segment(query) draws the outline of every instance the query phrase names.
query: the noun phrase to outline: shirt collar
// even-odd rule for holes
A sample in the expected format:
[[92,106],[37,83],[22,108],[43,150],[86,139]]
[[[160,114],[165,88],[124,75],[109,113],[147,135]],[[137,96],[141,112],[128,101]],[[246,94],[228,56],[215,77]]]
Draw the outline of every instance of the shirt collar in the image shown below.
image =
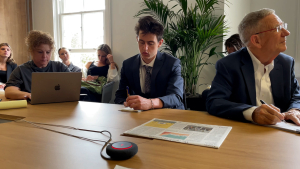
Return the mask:
[[146,64],[143,60],[141,56],[140,55],[141,63],[141,67],[145,66],[143,65],[149,66],[153,68],[154,63],[156,59],[156,57],[148,64]]
[[270,64],[266,65],[266,66],[261,63],[250,50],[247,46],[247,48],[248,52],[252,60],[253,64],[254,72],[258,71],[260,67],[261,68],[265,68],[266,70],[266,72],[270,72],[274,67],[274,59]]

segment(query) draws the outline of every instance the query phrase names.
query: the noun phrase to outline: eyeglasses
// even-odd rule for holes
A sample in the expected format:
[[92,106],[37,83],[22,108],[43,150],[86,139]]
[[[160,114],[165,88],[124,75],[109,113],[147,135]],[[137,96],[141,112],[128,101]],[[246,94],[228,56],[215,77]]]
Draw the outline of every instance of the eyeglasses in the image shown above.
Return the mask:
[[255,34],[255,35],[270,31],[275,30],[278,32],[282,30],[284,28],[286,31],[287,29],[287,23],[282,23],[282,24],[272,29],[260,32],[256,33]]

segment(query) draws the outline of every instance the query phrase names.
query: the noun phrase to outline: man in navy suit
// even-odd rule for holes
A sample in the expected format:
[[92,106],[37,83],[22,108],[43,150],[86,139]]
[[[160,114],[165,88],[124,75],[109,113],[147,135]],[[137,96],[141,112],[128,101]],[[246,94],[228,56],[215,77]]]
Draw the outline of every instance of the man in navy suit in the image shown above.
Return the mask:
[[[295,78],[294,69],[294,59],[286,54],[280,53],[286,50],[286,38],[290,33],[287,29],[287,25],[276,15],[274,10],[268,9],[262,9],[258,11],[250,13],[244,17],[239,26],[239,33],[243,42],[246,47],[219,60],[216,65],[217,72],[208,95],[207,104],[208,112],[213,115],[239,121],[252,121],[256,123],[265,125],[274,124],[283,120],[291,120],[298,125],[300,125],[300,101],[299,84]],[[262,104],[261,99],[267,104]]]
[[[183,100],[183,79],[181,76],[181,69],[180,60],[168,54],[159,52],[158,49],[163,43],[163,26],[149,15],[144,17],[140,18],[135,28],[140,53],[124,61],[122,66],[120,83],[119,88],[116,93],[115,103],[120,104],[124,104],[124,106],[140,110],[147,110],[157,108],[165,108],[184,109]],[[126,89],[127,85],[129,89],[128,97]]]

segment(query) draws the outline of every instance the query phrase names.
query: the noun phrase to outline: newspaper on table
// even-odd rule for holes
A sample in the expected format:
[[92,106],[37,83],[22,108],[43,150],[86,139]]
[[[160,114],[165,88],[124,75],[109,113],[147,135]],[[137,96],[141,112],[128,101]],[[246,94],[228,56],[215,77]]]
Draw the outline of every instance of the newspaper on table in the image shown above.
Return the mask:
[[183,143],[196,145],[210,147],[215,148],[219,148],[229,133],[232,127],[226,126],[208,125],[204,124],[194,123],[175,121],[160,119],[155,118],[150,121],[143,124],[128,131],[124,132],[125,135],[130,135],[146,137],[165,140]]

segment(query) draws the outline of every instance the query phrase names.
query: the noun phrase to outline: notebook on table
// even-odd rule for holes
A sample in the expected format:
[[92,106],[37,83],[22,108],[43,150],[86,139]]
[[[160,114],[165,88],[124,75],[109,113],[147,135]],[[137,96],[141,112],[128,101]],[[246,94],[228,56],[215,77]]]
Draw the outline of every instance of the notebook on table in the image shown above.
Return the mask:
[[50,103],[57,102],[61,102],[78,101],[80,97],[80,93],[82,73],[80,72],[33,72],[32,75],[31,94],[31,98],[30,103],[33,104]]

